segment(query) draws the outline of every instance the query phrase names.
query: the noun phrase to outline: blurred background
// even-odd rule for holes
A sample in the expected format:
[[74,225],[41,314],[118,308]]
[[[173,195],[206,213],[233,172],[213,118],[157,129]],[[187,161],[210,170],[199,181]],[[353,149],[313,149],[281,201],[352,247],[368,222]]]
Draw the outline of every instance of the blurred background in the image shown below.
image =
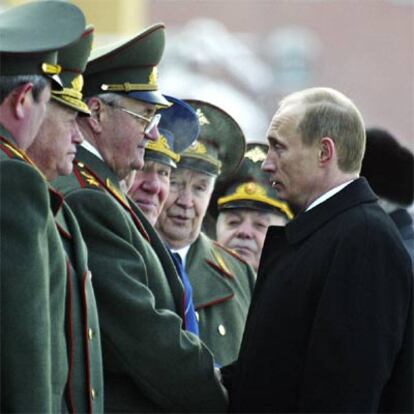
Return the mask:
[[[157,22],[165,22],[167,37],[166,49],[159,71],[159,82],[164,93],[183,98],[195,98],[207,100],[225,109],[239,122],[249,141],[265,140],[267,127],[281,97],[293,91],[312,86],[329,86],[340,90],[352,98],[363,114],[367,127],[381,127],[387,129],[413,151],[414,143],[414,0],[71,0],[84,11],[90,24],[96,27],[95,46],[126,38]],[[0,0],[0,10],[11,6],[28,2],[27,0]]]

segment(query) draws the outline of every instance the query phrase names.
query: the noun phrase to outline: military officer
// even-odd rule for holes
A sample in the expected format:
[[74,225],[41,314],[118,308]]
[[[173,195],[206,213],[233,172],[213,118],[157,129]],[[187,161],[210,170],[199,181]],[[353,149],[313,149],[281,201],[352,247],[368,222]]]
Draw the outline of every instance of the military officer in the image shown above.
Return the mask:
[[158,23],[129,40],[93,52],[85,72],[85,93],[91,114],[91,118],[79,118],[78,122],[85,139],[76,157],[73,175],[58,178],[55,183],[76,215],[88,248],[90,266],[94,275],[94,286],[99,312],[103,353],[105,394],[105,409],[110,412],[220,412],[226,409],[227,397],[214,369],[212,355],[197,337],[183,329],[183,287],[176,272],[171,258],[157,234],[138,207],[124,196],[119,183],[133,170],[143,168],[146,142],[158,138],[156,109],[172,105],[158,91],[156,69],[163,52],[165,39],[164,26]]
[[280,199],[276,190],[272,188],[269,174],[261,169],[261,165],[266,157],[268,145],[254,142],[248,144],[242,163],[236,174],[219,186],[213,195],[212,201],[215,205],[210,205],[209,210],[212,210],[212,215],[217,217],[216,227],[217,241],[227,247],[234,250],[250,264],[257,272],[266,233],[269,226],[282,226],[293,218],[293,214],[287,203]]
[[180,153],[190,146],[197,137],[200,129],[197,115],[190,105],[180,99],[169,96],[164,97],[173,104],[170,108],[162,110],[162,117],[159,125],[160,137],[155,141],[149,141],[146,146],[144,158],[145,163],[143,169],[134,172],[134,179],[128,191],[128,194],[140,208],[150,223],[154,226],[165,202],[168,195],[171,170],[177,167],[176,163],[180,160]]
[[78,8],[68,3],[53,1],[26,4],[0,13],[0,55],[1,65],[0,88],[0,224],[2,235],[0,268],[1,282],[1,412],[33,412],[52,413],[70,410],[66,392],[68,369],[68,355],[65,331],[66,259],[54,218],[60,209],[62,199],[58,194],[50,190],[44,177],[24,152],[32,142],[44,117],[50,94],[49,76],[54,76],[60,71],[56,63],[57,51],[77,40],[85,28],[85,18]]
[[[135,172],[134,180],[129,190],[129,196],[135,201],[150,223],[154,226],[165,202],[169,192],[171,169],[176,168],[176,163],[180,158],[180,153],[186,149],[198,136],[200,128],[197,115],[190,105],[179,99],[167,96],[165,97],[173,104],[170,108],[162,110],[162,116],[159,126],[160,136],[157,141],[150,141],[147,145],[144,158],[145,164],[143,169]],[[199,331],[192,298],[192,288],[187,275],[178,257],[171,254],[185,291],[185,306],[184,317],[185,329],[198,335]]]
[[201,232],[201,226],[214,186],[216,178],[220,173],[226,176],[235,170],[243,157],[245,146],[244,136],[236,121],[221,109],[207,102],[192,100],[186,100],[193,108],[199,117],[200,133],[196,142],[182,153],[176,169],[171,172],[170,191],[163,209],[155,226],[163,239],[172,251],[179,254],[191,281],[194,303],[198,316],[200,337],[212,351],[217,365],[225,365],[236,360],[254,283],[254,274],[252,268],[237,255],[209,238]]
[[[70,411],[77,412],[103,412],[103,380],[101,348],[97,309],[91,279],[91,273],[88,268],[86,246],[81,235],[79,227],[73,214],[66,202],[64,202],[56,217],[60,235],[67,257],[67,305],[66,314],[69,360],[69,375],[66,393],[69,395]],[[60,175],[67,175],[72,172],[76,146],[83,140],[76,121],[76,116],[89,116],[90,112],[87,105],[82,101],[82,76],[92,46],[94,27],[88,27],[78,41],[58,52],[58,63],[61,67],[60,77],[64,87],[63,91],[52,88],[52,98],[48,104],[46,116],[32,145],[28,148],[27,153],[50,182]]]

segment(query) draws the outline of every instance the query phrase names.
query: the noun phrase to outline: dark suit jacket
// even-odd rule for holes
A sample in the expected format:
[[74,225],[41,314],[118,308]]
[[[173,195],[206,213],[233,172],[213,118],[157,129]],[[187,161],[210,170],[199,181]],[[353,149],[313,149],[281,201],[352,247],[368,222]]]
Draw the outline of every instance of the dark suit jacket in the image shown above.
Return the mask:
[[413,278],[409,259],[395,227],[376,201],[376,197],[363,178],[353,182],[331,198],[307,212],[300,214],[284,228],[271,227],[266,238],[256,286],[237,367],[233,380],[231,398],[231,412],[409,412],[413,410],[413,309],[412,300]]
[[404,246],[405,246],[411,258],[413,265],[414,263],[414,233],[413,222],[412,218],[406,209],[401,208],[394,211],[389,214],[393,222],[395,223],[402,238]]

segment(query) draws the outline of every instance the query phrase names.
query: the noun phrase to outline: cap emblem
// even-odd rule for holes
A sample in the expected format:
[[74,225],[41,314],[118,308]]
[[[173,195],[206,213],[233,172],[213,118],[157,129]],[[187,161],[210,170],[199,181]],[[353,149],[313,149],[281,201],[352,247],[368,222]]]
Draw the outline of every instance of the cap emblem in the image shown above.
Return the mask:
[[257,162],[262,162],[264,161],[266,157],[266,153],[259,147],[254,147],[245,153],[245,158],[247,158],[251,160],[256,163]]
[[198,117],[199,122],[201,126],[205,125],[210,124],[209,120],[207,118],[203,112],[202,112],[200,108],[199,107],[196,111],[196,113]]
[[188,149],[186,152],[197,154],[207,154],[207,147],[202,143],[198,141],[195,141]]
[[160,135],[160,137],[155,141],[148,141],[146,145],[146,149],[158,152],[164,154],[169,157],[174,161],[178,162],[180,158],[180,155],[171,150],[167,139],[164,135]]
[[158,76],[158,71],[157,67],[154,67],[151,72],[150,72],[148,81],[149,85],[153,86],[156,88],[157,88]]
[[74,78],[71,82],[71,85],[73,89],[79,92],[81,92],[83,88],[84,83],[83,76],[80,74]]

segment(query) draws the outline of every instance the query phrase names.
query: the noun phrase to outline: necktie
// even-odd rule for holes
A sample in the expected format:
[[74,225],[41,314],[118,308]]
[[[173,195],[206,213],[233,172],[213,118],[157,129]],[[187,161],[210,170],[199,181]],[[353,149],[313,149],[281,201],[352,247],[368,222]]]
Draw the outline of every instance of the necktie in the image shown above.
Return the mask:
[[180,278],[184,286],[185,295],[184,300],[184,317],[185,329],[199,336],[199,329],[194,307],[192,296],[192,290],[191,283],[189,279],[188,275],[182,263],[181,258],[178,253],[171,253],[174,263]]

